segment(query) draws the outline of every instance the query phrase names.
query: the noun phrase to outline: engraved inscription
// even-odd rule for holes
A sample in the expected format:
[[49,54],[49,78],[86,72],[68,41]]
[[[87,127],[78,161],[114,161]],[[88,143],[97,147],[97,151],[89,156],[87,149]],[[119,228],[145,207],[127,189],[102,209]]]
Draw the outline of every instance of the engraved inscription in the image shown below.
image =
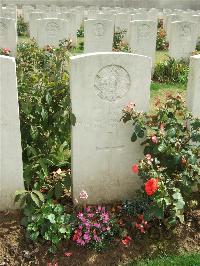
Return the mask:
[[191,34],[192,36],[191,29],[190,25],[185,24],[185,25],[182,26],[180,30],[180,37],[183,38],[187,39],[191,39]]
[[152,33],[151,28],[151,26],[147,24],[144,23],[138,27],[138,38],[143,39],[147,39],[151,37],[151,31]]
[[7,26],[4,22],[0,22],[0,36],[1,38],[5,36],[6,36],[7,33],[6,33],[8,29],[7,30]]
[[49,22],[48,24],[47,22],[46,29],[46,30],[50,36],[55,36],[60,29],[59,25],[55,22]]
[[102,23],[99,23],[95,24],[94,28],[95,26],[95,30],[94,31],[96,36],[98,37],[102,37],[103,36],[105,31],[104,32],[104,27]]
[[125,95],[128,91],[130,87],[130,77],[128,73],[123,67],[116,65],[108,65],[100,70],[98,74],[96,76],[94,85],[97,96],[103,100],[110,102],[113,102],[119,100],[125,96]]

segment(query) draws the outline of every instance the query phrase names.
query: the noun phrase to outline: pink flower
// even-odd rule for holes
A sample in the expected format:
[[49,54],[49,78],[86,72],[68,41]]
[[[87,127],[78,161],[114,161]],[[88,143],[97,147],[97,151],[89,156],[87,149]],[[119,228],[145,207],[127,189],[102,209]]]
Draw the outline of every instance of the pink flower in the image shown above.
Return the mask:
[[65,252],[64,255],[65,257],[69,257],[72,256],[72,252]]
[[9,55],[10,53],[10,49],[6,48],[3,48],[3,52],[5,55]]
[[94,223],[94,227],[99,228],[101,227],[99,223]]
[[151,160],[151,155],[150,154],[146,154],[145,158],[148,160]]
[[85,200],[87,200],[88,196],[87,192],[84,190],[82,190],[79,195],[79,198]]
[[138,174],[139,168],[138,170],[138,165],[136,164],[135,163],[132,167],[132,171],[137,174]]
[[158,140],[156,136],[155,135],[151,137],[152,142],[155,144],[159,143],[158,142]]
[[129,102],[127,106],[123,109],[124,112],[131,113],[133,110],[135,106],[135,104],[131,102]]

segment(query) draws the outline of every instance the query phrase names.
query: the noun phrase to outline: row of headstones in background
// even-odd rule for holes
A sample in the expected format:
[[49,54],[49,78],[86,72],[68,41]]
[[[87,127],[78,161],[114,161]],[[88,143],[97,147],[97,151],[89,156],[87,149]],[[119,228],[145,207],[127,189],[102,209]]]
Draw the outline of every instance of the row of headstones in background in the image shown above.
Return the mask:
[[[110,20],[95,20],[91,19],[84,22],[84,32],[85,36],[84,41],[84,53],[99,52],[111,52],[112,50],[113,39],[114,29],[113,22]],[[144,20],[137,20],[130,23],[129,30],[129,34],[128,41],[131,49],[134,53],[151,57],[154,63],[156,47],[157,25],[156,21]]]
[[[142,148],[139,142],[131,143],[130,138],[132,130],[132,125],[128,124],[124,125],[120,120],[123,108],[127,103],[131,101],[135,103],[138,110],[143,111],[148,111],[149,109],[151,74],[151,59],[147,57],[138,55],[123,53],[94,53],[71,57],[70,62],[70,88],[72,104],[72,111],[76,117],[76,123],[72,130],[72,161],[73,195],[74,203],[79,198],[79,194],[82,190],[86,190],[89,196],[88,203],[108,203],[133,198],[135,191],[140,187],[139,177],[131,172],[131,165],[139,160],[143,155]],[[13,201],[16,190],[23,189],[22,153],[21,144],[17,89],[15,59],[10,57],[0,56],[0,97],[1,101],[0,110],[0,158],[1,162],[0,175],[0,210],[3,210],[15,207]],[[200,100],[200,55],[191,57],[187,101],[189,110],[193,112],[196,117],[200,117],[199,98]]]

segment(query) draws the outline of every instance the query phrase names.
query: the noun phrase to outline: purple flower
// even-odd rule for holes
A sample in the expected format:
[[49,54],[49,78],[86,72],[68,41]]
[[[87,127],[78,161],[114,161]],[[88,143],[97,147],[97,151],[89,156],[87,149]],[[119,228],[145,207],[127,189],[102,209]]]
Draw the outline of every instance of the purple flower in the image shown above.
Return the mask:
[[87,233],[85,233],[83,237],[86,242],[89,242],[91,238],[89,234]]
[[89,213],[86,215],[90,218],[93,218],[94,216],[94,214],[93,213]]
[[108,213],[104,213],[101,215],[101,219],[102,218],[104,223],[107,223],[109,220],[109,214]]
[[93,237],[96,242],[100,242],[101,241],[100,237],[99,237],[95,234],[94,233],[94,237]]
[[94,223],[94,227],[99,228],[102,226],[98,223]]

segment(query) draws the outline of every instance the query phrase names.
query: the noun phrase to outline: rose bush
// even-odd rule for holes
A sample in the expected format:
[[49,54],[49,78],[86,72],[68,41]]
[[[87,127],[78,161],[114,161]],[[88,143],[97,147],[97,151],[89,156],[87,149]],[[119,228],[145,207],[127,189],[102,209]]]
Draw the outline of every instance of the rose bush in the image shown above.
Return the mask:
[[134,163],[132,167],[133,172],[139,174],[143,181],[142,191],[151,199],[149,207],[144,216],[146,221],[156,217],[170,224],[175,224],[178,217],[182,223],[184,220],[184,211],[191,201],[192,189],[199,181],[200,173],[200,120],[193,117],[191,113],[186,109],[185,104],[180,95],[176,96],[168,95],[165,103],[159,106],[155,114],[149,114],[141,112],[136,112],[134,104],[130,105],[123,110],[123,115],[122,119],[125,123],[131,121],[134,127],[131,139],[134,143],[138,138],[143,138],[144,152],[145,157],[138,162],[138,164]]

